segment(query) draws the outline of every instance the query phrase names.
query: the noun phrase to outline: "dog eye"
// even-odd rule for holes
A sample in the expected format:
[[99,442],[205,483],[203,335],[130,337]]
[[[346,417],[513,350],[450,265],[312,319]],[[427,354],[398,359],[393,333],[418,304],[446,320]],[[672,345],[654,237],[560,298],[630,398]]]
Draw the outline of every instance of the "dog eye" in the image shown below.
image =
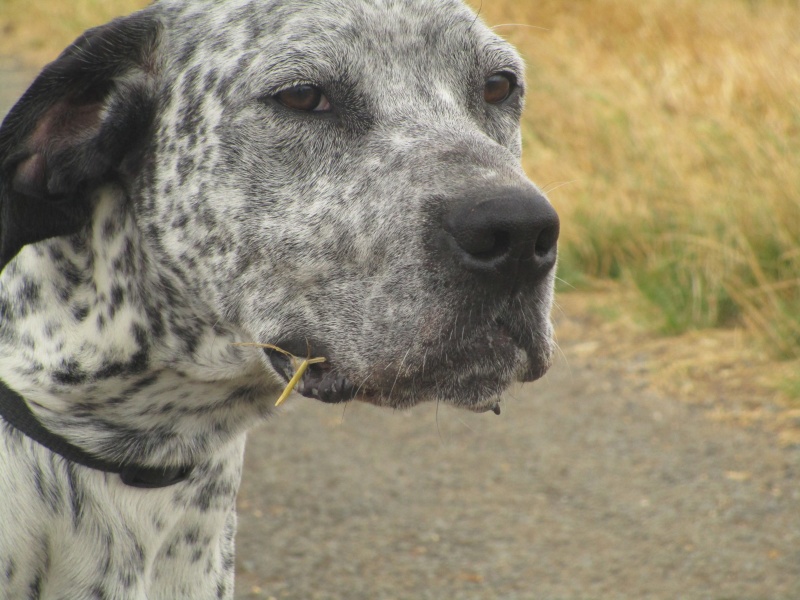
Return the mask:
[[503,72],[494,74],[488,77],[485,82],[484,91],[484,100],[489,104],[499,104],[507,100],[516,87],[517,83],[516,78],[513,74]]
[[318,87],[307,84],[302,84],[284,90],[276,94],[274,98],[285,107],[300,111],[309,112],[329,112],[331,109],[331,104],[327,98]]

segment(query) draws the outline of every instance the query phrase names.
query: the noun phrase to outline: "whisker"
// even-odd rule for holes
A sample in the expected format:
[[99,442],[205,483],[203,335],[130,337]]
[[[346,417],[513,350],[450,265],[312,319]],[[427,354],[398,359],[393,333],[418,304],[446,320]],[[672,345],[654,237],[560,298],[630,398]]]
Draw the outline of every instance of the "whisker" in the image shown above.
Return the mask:
[[566,280],[557,276],[556,275],[555,280],[559,282],[573,290],[578,289],[573,285]]
[[520,23],[506,23],[502,24],[495,25],[491,27],[492,30],[504,27],[515,27],[528,28],[535,29],[543,31],[551,31],[551,29],[545,27],[528,24]]
[[370,378],[368,374],[357,386],[355,391],[354,396],[357,396],[364,387]]
[[478,20],[482,11],[483,5],[483,1],[481,0],[481,2],[474,19],[469,28],[468,31],[471,32],[475,24]]
[[[542,191],[544,194],[548,194],[564,186],[578,182],[575,180],[569,180],[571,181],[558,182],[554,182],[543,187],[542,186]],[[554,187],[548,187],[552,185]]]
[[467,429],[473,434],[477,435],[477,431],[459,416],[457,417],[458,421]]
[[442,445],[444,444],[444,440],[441,432],[439,420],[439,408],[441,400],[437,397],[436,401],[435,416],[435,420],[436,424],[437,434]]
[[388,396],[387,401],[391,402],[391,397],[401,373],[403,367],[406,359],[412,348],[413,340],[410,345],[397,368],[396,375]]

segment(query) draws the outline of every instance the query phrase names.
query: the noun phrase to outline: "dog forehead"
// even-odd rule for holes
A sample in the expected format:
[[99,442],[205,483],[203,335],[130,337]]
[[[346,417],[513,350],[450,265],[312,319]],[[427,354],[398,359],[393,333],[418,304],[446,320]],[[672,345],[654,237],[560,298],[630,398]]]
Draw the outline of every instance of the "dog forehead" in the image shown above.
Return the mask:
[[398,63],[410,63],[436,70],[437,57],[446,63],[449,73],[459,59],[474,62],[476,53],[491,66],[521,70],[523,63],[513,48],[478,20],[474,12],[459,0],[160,0],[169,22],[171,42],[182,49],[175,53],[178,70],[184,70],[193,63],[204,68],[214,65],[229,69],[231,74],[253,77],[252,84],[256,86],[268,84],[275,75],[302,80],[303,71],[318,68],[334,73],[344,62],[351,71],[359,65],[366,69],[390,69]]
[[352,24],[371,24],[371,29],[388,31],[398,25],[421,31],[440,25],[439,21],[454,23],[461,20],[474,21],[475,13],[460,0],[157,0],[156,4],[165,12],[180,16],[181,23],[203,21],[207,24],[218,26],[212,33],[222,27],[227,34],[235,34],[237,29],[285,28],[301,32],[315,25],[328,26],[333,30],[345,28]]

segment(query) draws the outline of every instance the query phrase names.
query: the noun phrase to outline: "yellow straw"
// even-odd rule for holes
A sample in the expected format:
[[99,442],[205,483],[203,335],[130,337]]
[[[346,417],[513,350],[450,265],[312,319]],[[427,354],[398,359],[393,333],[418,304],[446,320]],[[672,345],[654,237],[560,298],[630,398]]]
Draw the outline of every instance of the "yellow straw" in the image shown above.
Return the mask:
[[270,344],[250,343],[234,343],[235,346],[243,346],[267,348],[280,352],[290,357],[292,364],[296,369],[294,374],[287,384],[282,393],[275,403],[276,408],[287,399],[298,383],[307,369],[309,365],[325,362],[326,357],[306,358],[298,365],[299,358],[292,354],[276,346]]

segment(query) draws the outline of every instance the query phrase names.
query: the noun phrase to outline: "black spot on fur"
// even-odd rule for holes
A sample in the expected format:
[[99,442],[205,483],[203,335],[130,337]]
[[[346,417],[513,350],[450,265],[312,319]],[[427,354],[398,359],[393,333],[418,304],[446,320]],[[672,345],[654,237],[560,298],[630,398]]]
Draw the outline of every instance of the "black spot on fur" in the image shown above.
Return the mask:
[[41,589],[43,577],[43,573],[37,573],[31,583],[29,588],[28,600],[40,600],[41,596]]
[[111,318],[113,318],[115,314],[124,302],[125,298],[125,292],[123,288],[118,284],[114,284],[111,289],[110,297],[109,312]]
[[235,482],[229,481],[222,477],[210,480],[199,488],[196,495],[192,500],[193,505],[203,512],[208,511],[212,506],[219,507],[226,505],[236,492]]
[[177,128],[178,135],[182,137],[186,137],[197,130],[203,119],[201,107],[198,101],[190,101],[179,113],[179,120]]
[[71,463],[67,463],[67,477],[70,507],[72,516],[73,527],[77,530],[81,524],[83,516],[83,509],[84,501],[82,489],[79,486],[76,471],[77,467]]
[[147,321],[150,327],[150,335],[153,340],[157,340],[162,339],[166,331],[164,310],[158,304],[152,303],[148,303],[145,307]]
[[165,551],[165,556],[169,558],[173,558],[175,556],[176,552],[176,543],[174,542],[167,546],[167,547]]
[[102,570],[103,577],[107,577],[111,573],[112,567],[112,552],[114,545],[114,538],[109,530],[103,536],[103,540],[105,543],[105,547],[102,555],[105,559]]
[[11,307],[8,301],[3,298],[0,298],[0,329],[2,329],[4,323],[11,319],[12,314]]
[[30,309],[37,308],[40,300],[40,292],[41,294],[40,286],[35,282],[29,278],[26,277],[22,279],[18,297],[21,302]]
[[119,275],[124,275],[133,278],[136,272],[136,254],[134,242],[130,238],[126,238],[123,247],[122,253],[114,259],[112,266],[113,270]]
[[221,79],[215,91],[215,95],[222,100],[226,100],[229,96],[236,79],[234,75],[228,75],[221,78]]
[[62,490],[52,475],[55,470],[54,460],[58,460],[55,456],[51,454],[49,464],[49,472],[43,471],[43,465],[37,462],[34,472],[34,478],[40,498],[52,514],[61,514],[63,501]]
[[217,589],[217,598],[221,600],[227,596],[227,585],[226,581],[221,580],[218,584]]
[[77,305],[72,307],[72,313],[73,317],[77,322],[81,322],[85,321],[89,314],[90,310],[87,305]]
[[216,69],[210,69],[205,75],[203,83],[203,90],[204,94],[208,94],[215,86],[217,82],[218,78],[218,74]]
[[[117,361],[104,363],[102,366],[93,376],[97,379],[108,379],[123,374],[133,374],[140,373],[147,368],[149,357],[149,346],[147,340],[147,331],[141,326],[136,324],[132,326],[132,333],[138,345],[138,349],[131,357],[128,361],[123,362]],[[125,396],[122,396],[120,402],[126,400]]]
[[[125,372],[125,363],[114,362],[112,363],[105,363],[101,369],[96,372],[95,377],[98,379],[107,379],[115,377]],[[119,402],[110,401],[109,404],[113,405]]]
[[187,545],[193,546],[197,544],[199,540],[200,536],[200,530],[196,527],[191,527],[184,533],[184,540]]
[[154,528],[156,532],[162,532],[165,526],[164,522],[161,519],[157,517],[153,517],[153,528]]
[[189,219],[187,213],[179,213],[173,220],[171,226],[176,229],[181,229],[185,228],[187,224]]
[[186,73],[183,79],[182,94],[187,97],[193,97],[197,96],[197,86],[200,76],[200,66],[195,66]]
[[184,156],[178,161],[177,168],[179,180],[181,186],[185,185],[186,181],[190,175],[195,172],[195,159],[191,156]]
[[136,581],[141,578],[144,572],[145,553],[143,548],[138,542],[134,544],[133,551],[123,566],[119,573],[119,580],[124,588],[129,589],[135,585]]
[[58,370],[54,371],[53,378],[57,383],[65,385],[75,385],[83,383],[87,380],[87,374],[81,369],[79,364],[73,360],[63,361]]
[[[181,48],[176,58],[177,64],[182,65],[186,65],[191,61],[195,54],[196,48],[196,44],[192,42],[188,42]],[[187,20],[190,22],[191,18]]]
[[119,224],[117,220],[113,218],[109,218],[104,221],[102,227],[101,234],[103,241],[110,241],[118,234],[119,230]]
[[65,258],[57,263],[59,270],[64,278],[66,285],[74,288],[84,282],[85,278],[84,271],[71,261]]
[[226,405],[233,406],[242,402],[249,403],[260,400],[262,391],[260,387],[247,386],[243,386],[238,388],[228,395],[224,401]]
[[46,575],[50,568],[51,560],[51,551],[48,537],[44,536],[40,540],[42,562],[40,566],[36,571],[32,580],[28,588],[28,600],[38,600],[41,598],[42,588]]
[[92,600],[110,600],[108,595],[104,588],[99,585],[97,585],[92,588]]
[[126,390],[128,394],[133,395],[140,393],[140,392],[158,382],[160,378],[160,374],[154,372],[153,374],[146,376],[137,381],[131,386]]
[[59,322],[51,320],[45,324],[44,329],[44,333],[47,339],[53,339],[62,328],[62,324]]

